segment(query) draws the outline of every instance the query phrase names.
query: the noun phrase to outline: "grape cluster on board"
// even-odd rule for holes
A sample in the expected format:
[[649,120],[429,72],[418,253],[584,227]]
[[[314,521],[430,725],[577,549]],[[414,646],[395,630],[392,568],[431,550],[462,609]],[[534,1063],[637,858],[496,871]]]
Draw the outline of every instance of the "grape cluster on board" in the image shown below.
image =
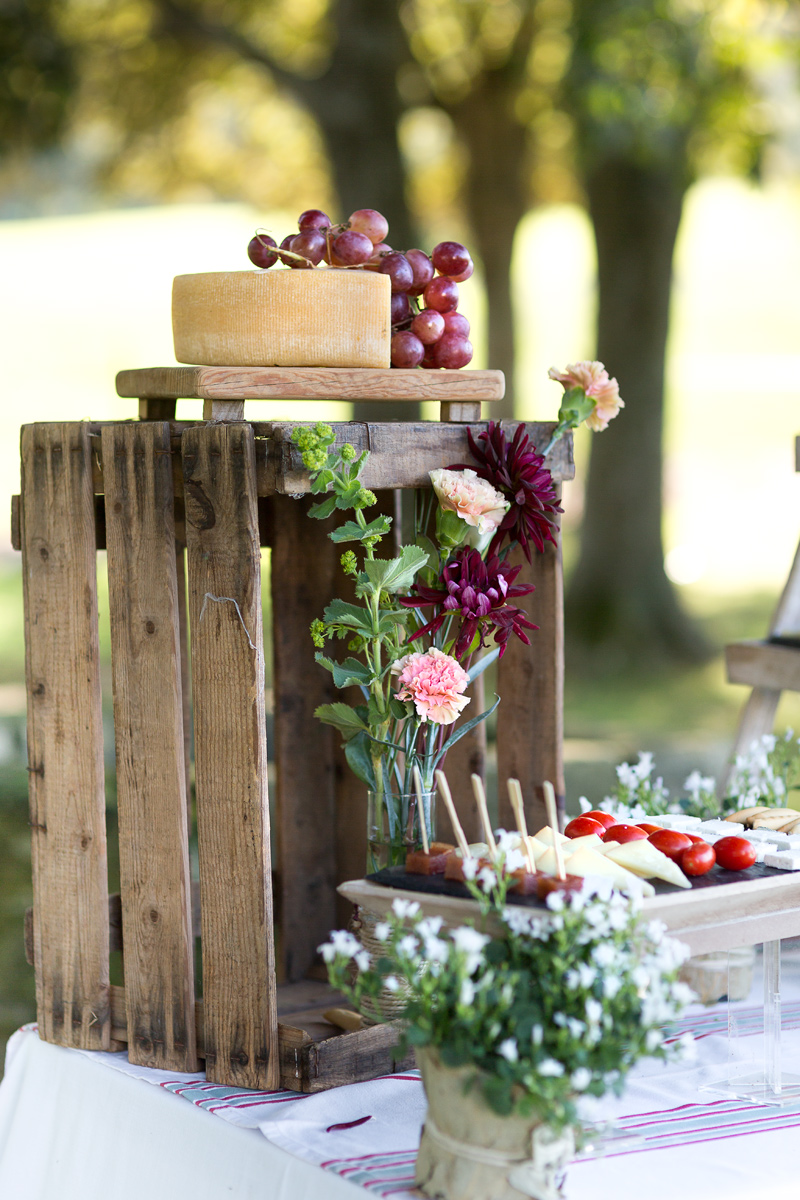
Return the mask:
[[248,256],[254,265],[265,270],[279,261],[293,269],[310,269],[322,263],[339,268],[372,270],[387,274],[391,280],[391,365],[398,368],[457,369],[468,365],[473,356],[468,319],[456,311],[459,303],[459,284],[470,278],[474,270],[471,256],[462,244],[451,241],[439,242],[430,256],[420,249],[398,252],[386,243],[389,222],[375,209],[357,209],[346,222],[335,225],[321,209],[303,211],[298,220],[299,233],[287,235],[279,245],[268,233],[258,231],[248,244]]

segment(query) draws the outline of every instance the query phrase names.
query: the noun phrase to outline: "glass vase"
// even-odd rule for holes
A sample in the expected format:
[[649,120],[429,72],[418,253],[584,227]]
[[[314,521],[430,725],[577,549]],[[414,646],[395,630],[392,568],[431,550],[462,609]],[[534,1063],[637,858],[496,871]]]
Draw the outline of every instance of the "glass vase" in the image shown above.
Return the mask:
[[415,792],[402,794],[369,790],[367,794],[367,875],[387,867],[403,865],[408,851],[423,847],[419,821],[424,818],[429,844],[435,839],[435,800],[436,794],[435,789],[421,794],[421,807]]

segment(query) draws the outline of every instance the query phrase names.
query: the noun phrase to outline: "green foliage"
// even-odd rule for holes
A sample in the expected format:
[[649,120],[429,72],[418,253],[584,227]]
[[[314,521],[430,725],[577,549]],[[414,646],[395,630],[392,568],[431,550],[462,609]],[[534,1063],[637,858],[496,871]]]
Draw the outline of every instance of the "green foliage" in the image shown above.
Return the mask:
[[365,562],[363,569],[369,583],[359,581],[359,593],[365,595],[378,592],[395,593],[407,590],[413,582],[416,574],[427,561],[427,553],[416,546],[404,546],[399,557],[388,561],[372,559]]
[[314,716],[324,723],[334,726],[346,740],[365,730],[366,725],[353,708],[341,702],[319,706],[315,711]]
[[61,5],[52,0],[7,0],[0,8],[0,60],[4,64],[0,76],[0,154],[40,148],[54,143],[65,127],[69,114],[70,97],[78,82],[77,54],[62,28]]
[[624,160],[645,167],[667,167],[687,183],[708,158],[712,149],[718,165],[720,153],[740,169],[751,170],[764,140],[752,69],[755,45],[764,39],[756,20],[745,35],[739,9],[728,14],[712,0],[690,5],[678,0],[577,0],[573,6],[572,52],[558,100],[574,121],[577,143],[583,164],[590,169],[605,158]]
[[446,1066],[476,1068],[469,1086],[478,1087],[488,1107],[500,1114],[536,1114],[555,1128],[578,1123],[576,1100],[583,1093],[600,1096],[610,1089],[619,1091],[629,1068],[642,1056],[669,1057],[677,1048],[665,1045],[662,1024],[675,1018],[693,993],[676,979],[686,948],[663,936],[663,926],[640,924],[634,904],[619,894],[565,896],[554,892],[546,913],[505,905],[505,888],[497,886],[504,872],[503,850],[494,873],[495,885],[486,884],[484,912],[493,914],[492,936],[468,926],[445,931],[441,917],[424,918],[416,902],[396,901],[386,921],[378,924],[375,933],[386,949],[376,961],[368,956],[353,935],[339,930],[322,950],[333,985],[345,991],[359,1008],[368,1000],[371,1009],[383,990],[407,992],[405,1041],[412,1046],[434,1048]]

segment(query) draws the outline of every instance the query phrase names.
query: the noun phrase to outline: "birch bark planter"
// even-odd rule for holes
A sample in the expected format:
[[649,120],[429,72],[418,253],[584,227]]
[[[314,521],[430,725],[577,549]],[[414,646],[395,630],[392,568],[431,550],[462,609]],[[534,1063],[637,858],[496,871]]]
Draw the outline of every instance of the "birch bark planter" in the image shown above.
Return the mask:
[[465,1093],[464,1087],[476,1074],[472,1067],[450,1068],[444,1065],[434,1049],[427,1048],[416,1052],[429,1105],[416,1164],[415,1184],[425,1196],[445,1200],[564,1200],[559,1181],[576,1148],[571,1128],[558,1135],[534,1117],[500,1116],[489,1109],[475,1085]]

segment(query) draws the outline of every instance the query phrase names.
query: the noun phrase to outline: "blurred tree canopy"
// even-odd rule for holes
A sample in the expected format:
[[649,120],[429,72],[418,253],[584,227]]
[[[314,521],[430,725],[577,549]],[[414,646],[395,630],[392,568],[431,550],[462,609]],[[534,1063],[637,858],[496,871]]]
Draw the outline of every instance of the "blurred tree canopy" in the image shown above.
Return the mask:
[[0,134],[7,161],[18,165],[24,146],[39,148],[66,130],[108,188],[132,200],[201,196],[246,199],[263,208],[333,207],[339,215],[368,204],[386,213],[393,245],[406,248],[421,241],[419,230],[452,236],[460,221],[482,265],[489,306],[489,363],[504,370],[510,386],[504,416],[513,414],[514,341],[528,332],[514,327],[510,274],[514,237],[521,218],[538,201],[584,201],[594,224],[598,262],[598,355],[620,380],[626,412],[592,447],[580,559],[568,592],[569,630],[573,637],[620,662],[655,656],[693,658],[705,652],[664,574],[661,532],[661,475],[664,365],[673,249],[686,189],[701,168],[754,169],[768,121],[751,78],[789,31],[797,11],[785,0],[84,0],[6,0],[0,11],[0,49],[13,67],[0,87]]

